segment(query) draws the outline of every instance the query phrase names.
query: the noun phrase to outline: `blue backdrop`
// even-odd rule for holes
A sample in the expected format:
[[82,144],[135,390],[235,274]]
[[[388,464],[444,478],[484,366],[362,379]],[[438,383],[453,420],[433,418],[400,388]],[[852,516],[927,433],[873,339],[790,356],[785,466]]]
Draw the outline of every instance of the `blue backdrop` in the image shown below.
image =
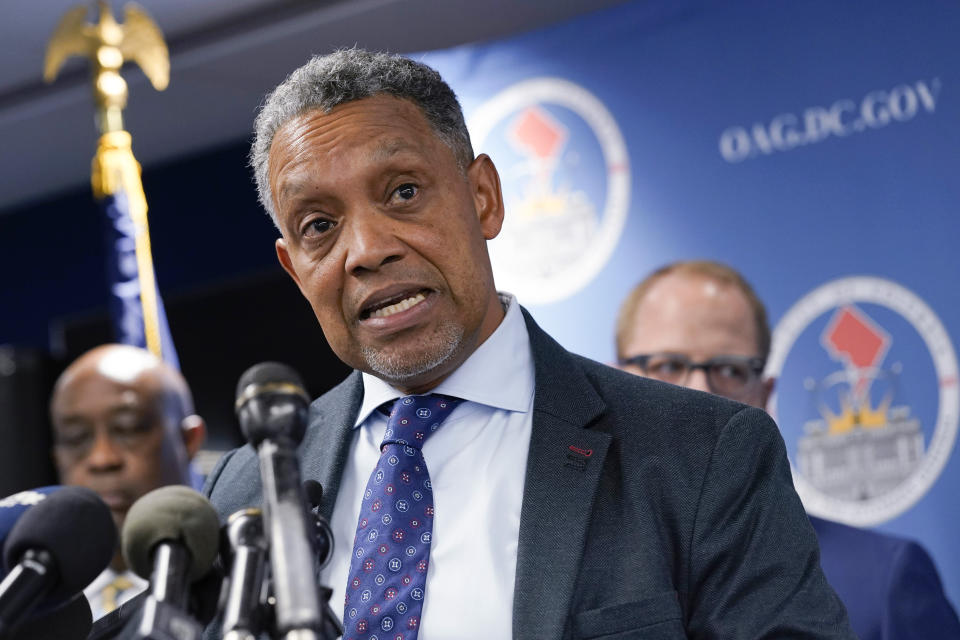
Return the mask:
[[960,4],[939,2],[805,3],[706,3],[642,1],[513,39],[422,55],[454,86],[464,105],[477,152],[488,152],[502,173],[509,220],[502,236],[491,244],[499,287],[516,293],[544,327],[570,349],[603,361],[612,361],[614,320],[619,303],[639,278],[668,261],[705,257],[725,261],[745,273],[767,305],[777,332],[768,372],[780,378],[772,411],[781,426],[804,503],[816,514],[919,539],[933,554],[953,603],[960,601],[959,501],[960,462],[953,450],[959,409],[954,342],[960,333],[958,233],[960,121],[956,87],[960,86]]

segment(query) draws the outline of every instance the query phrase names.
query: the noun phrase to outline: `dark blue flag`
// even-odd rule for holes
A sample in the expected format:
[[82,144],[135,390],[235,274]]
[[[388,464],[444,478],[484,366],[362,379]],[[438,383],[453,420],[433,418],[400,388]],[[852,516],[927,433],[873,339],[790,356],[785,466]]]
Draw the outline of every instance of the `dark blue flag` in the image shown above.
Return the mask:
[[[165,310],[153,275],[152,260],[149,253],[149,237],[145,241],[145,255],[138,258],[136,249],[137,237],[137,227],[130,213],[130,201],[125,191],[119,190],[115,194],[102,197],[99,202],[105,215],[107,243],[107,274],[110,291],[110,306],[112,320],[117,341],[151,350],[172,366],[179,368],[179,361],[166,318]],[[153,296],[143,294],[146,289]],[[159,344],[159,354],[156,349]]]
[[117,342],[147,349],[179,370],[179,363],[154,275],[147,218],[147,205],[140,176],[140,167],[132,153],[130,133],[122,130],[106,132],[100,138],[97,151],[92,164],[92,183],[93,191],[105,214],[107,238],[107,271],[111,297],[111,313]]

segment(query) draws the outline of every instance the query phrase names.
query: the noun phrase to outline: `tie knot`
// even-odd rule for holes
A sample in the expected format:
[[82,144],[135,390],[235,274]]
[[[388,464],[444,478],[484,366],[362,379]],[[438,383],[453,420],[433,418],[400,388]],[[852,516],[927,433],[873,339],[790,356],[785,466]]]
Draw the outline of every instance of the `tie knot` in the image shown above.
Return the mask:
[[109,586],[113,587],[119,592],[124,591],[133,587],[133,583],[126,577],[122,575],[117,575],[109,584]]
[[461,401],[462,399],[436,394],[405,396],[398,399],[393,404],[381,449],[389,444],[397,444],[420,449],[424,443],[440,426],[445,419]]

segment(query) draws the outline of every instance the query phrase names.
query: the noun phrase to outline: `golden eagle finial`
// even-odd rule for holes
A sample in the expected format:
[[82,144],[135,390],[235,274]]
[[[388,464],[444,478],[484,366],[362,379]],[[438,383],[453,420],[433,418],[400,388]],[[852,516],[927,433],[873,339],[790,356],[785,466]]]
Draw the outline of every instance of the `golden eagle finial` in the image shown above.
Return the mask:
[[99,21],[95,24],[86,22],[87,6],[78,6],[70,9],[60,21],[48,44],[44,66],[44,80],[52,82],[67,59],[75,55],[86,57],[91,61],[95,96],[101,132],[122,131],[122,112],[127,100],[127,86],[119,72],[125,61],[132,61],[139,65],[156,90],[165,90],[169,80],[169,55],[161,31],[145,11],[133,3],[125,5],[123,25],[116,22],[107,2],[100,0],[99,4]]

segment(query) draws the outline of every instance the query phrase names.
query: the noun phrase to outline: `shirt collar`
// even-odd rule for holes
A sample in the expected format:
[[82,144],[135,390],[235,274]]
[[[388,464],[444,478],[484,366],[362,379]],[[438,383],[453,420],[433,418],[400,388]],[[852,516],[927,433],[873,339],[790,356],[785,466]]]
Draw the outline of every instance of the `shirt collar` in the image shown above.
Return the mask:
[[[500,298],[506,308],[505,316],[493,334],[470,355],[465,362],[430,392],[453,396],[499,409],[521,412],[529,410],[534,390],[534,371],[527,329],[515,296],[500,292]],[[382,404],[405,395],[379,378],[365,372],[362,376],[364,391],[363,401],[354,426],[359,426]]]

